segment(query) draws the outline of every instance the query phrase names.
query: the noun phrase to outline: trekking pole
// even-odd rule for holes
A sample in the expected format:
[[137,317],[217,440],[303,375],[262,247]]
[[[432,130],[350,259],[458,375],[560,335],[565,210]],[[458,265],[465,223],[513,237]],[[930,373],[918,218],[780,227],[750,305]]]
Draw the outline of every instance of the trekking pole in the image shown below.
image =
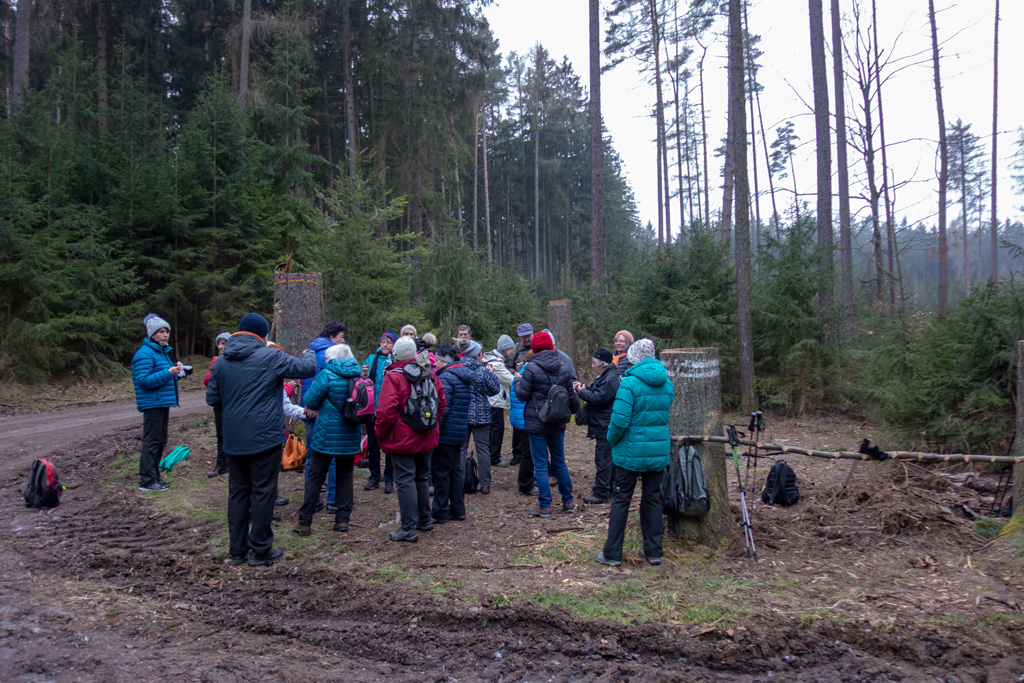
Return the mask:
[[744,533],[747,552],[747,556],[750,557],[752,552],[755,561],[757,561],[756,547],[753,540],[752,527],[749,517],[745,500],[745,494],[740,473],[738,461],[737,448],[740,436],[737,431],[734,424],[730,424],[728,431],[729,442],[732,449],[732,454],[737,477],[737,481],[740,495],[742,518],[741,524],[744,528]]

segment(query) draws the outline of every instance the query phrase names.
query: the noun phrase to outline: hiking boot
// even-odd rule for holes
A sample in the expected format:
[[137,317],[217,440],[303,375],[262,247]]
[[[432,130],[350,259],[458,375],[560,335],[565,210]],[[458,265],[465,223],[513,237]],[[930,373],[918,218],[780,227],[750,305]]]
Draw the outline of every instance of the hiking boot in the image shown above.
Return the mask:
[[315,506],[314,511],[316,513],[323,511],[325,507],[325,505],[322,501],[318,502]]
[[339,509],[337,505],[328,503],[330,504],[327,504],[325,510],[330,513],[334,513],[338,511]]
[[466,516],[464,515],[452,515],[451,519],[454,521],[464,521],[466,520]]
[[490,487],[488,486],[486,487],[481,487],[479,492],[483,495],[489,495],[490,493]]
[[440,525],[445,524],[449,522],[449,518],[433,518],[432,523],[435,525]]
[[600,563],[610,567],[621,567],[621,561],[606,558],[603,551],[598,553],[596,560]]
[[289,504],[289,499],[281,496],[278,496],[274,502],[274,506],[285,506]]
[[268,553],[261,555],[251,555],[248,560],[248,566],[269,566],[279,561],[283,558],[284,552],[282,549],[271,549]]
[[544,518],[549,518],[551,514],[550,507],[541,507],[539,505],[529,510],[529,516]]
[[651,556],[647,556],[642,549],[639,552],[640,558],[646,560],[648,564],[654,566],[658,566],[662,564],[662,559],[660,556],[656,557]]
[[292,529],[296,534],[303,537],[307,537],[311,535],[311,527],[307,525],[302,525],[301,523],[297,523]]
[[332,528],[333,531],[338,532],[349,532],[349,525],[346,521],[342,523],[336,523]]
[[375,490],[379,488],[379,482],[374,480],[369,480],[364,486],[364,490],[368,491]]
[[246,551],[246,552],[240,555],[232,555],[225,561],[233,566],[239,566],[244,565],[246,561],[250,551]]
[[519,490],[519,495],[530,496],[534,496],[538,495],[538,488],[534,487],[527,491]]
[[416,543],[418,540],[418,534],[414,531],[407,531],[401,530],[396,532],[392,532],[388,535],[390,540],[396,542],[405,542]]
[[521,459],[517,458],[513,458],[509,461],[508,466],[516,466],[520,464],[521,463]]
[[170,487],[166,482],[158,482],[147,486],[140,486],[139,489],[140,492],[158,492],[166,490]]
[[385,482],[384,493],[387,494],[393,493],[394,489],[394,483],[392,482]]
[[574,503],[563,504],[563,508],[562,510],[563,514],[570,514],[575,511],[575,507]]
[[207,473],[208,478],[215,478],[224,474],[228,473],[228,468],[226,465],[222,467],[214,467],[214,469]]
[[609,503],[609,499],[604,497],[594,496],[586,496],[583,498],[583,502],[589,505],[603,505]]
[[431,522],[429,522],[425,524],[417,524],[417,530],[427,532],[432,531],[435,525]]
[[492,461],[491,463],[492,467],[508,467],[508,463],[502,460],[497,460],[499,461]]
[[280,522],[281,520],[281,516],[276,514],[272,514],[272,522]]

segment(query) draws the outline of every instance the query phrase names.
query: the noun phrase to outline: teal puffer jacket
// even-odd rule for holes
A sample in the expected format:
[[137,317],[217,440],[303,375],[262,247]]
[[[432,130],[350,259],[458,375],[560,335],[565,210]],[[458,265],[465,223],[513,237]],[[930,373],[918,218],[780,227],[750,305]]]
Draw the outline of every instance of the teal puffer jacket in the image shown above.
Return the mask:
[[650,358],[631,366],[622,377],[612,409],[607,435],[607,439],[612,448],[613,465],[632,471],[642,472],[664,470],[668,465],[671,449],[669,426],[669,412],[674,396],[674,388],[662,363],[656,359]]
[[306,406],[319,412],[310,442],[311,449],[324,455],[350,455],[359,453],[361,449],[361,425],[345,420],[338,409],[343,407],[351,392],[351,382],[361,374],[361,368],[354,358],[330,359],[323,370],[317,375],[305,398]]
[[147,337],[136,353],[132,363],[132,371],[137,407],[140,412],[153,408],[178,407],[178,377],[167,372],[174,364],[170,358],[171,347],[162,347]]

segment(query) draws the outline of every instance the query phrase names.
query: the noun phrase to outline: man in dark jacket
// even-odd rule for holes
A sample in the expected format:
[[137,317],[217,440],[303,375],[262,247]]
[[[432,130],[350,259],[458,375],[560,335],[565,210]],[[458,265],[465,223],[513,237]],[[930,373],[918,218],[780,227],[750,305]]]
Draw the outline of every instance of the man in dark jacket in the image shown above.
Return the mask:
[[550,517],[552,498],[548,470],[549,454],[563,504],[563,512],[570,513],[574,510],[571,480],[564,456],[564,441],[565,423],[542,422],[538,412],[544,404],[552,387],[556,385],[564,386],[568,395],[570,412],[575,412],[579,402],[573,386],[568,367],[561,361],[556,353],[550,336],[544,332],[534,335],[532,340],[533,356],[522,372],[522,378],[513,383],[513,388],[519,399],[523,401],[525,430],[528,434],[538,490],[538,506],[530,510],[530,516]]
[[317,361],[312,351],[306,350],[301,358],[295,358],[281,351],[265,347],[270,325],[262,315],[250,312],[241,319],[238,332],[231,336],[220,359],[213,367],[207,389],[207,403],[212,406],[221,405],[223,415],[224,449],[228,457],[229,477],[228,515],[231,563],[238,566],[247,560],[251,566],[270,565],[282,558],[283,550],[273,548],[272,517],[283,445],[286,439],[285,422],[282,407],[283,381],[285,377],[303,379],[311,377],[317,372]]
[[607,504],[610,498],[611,486],[612,462],[611,448],[606,437],[611,412],[620,380],[618,371],[612,363],[612,353],[608,348],[600,347],[593,353],[592,366],[596,374],[596,380],[588,387],[580,382],[574,382],[574,387],[582,400],[586,402],[586,410],[588,430],[587,437],[595,440],[595,456],[596,474],[591,496],[583,497],[586,504]]
[[439,368],[436,374],[442,385],[446,402],[446,409],[441,419],[439,441],[431,457],[431,471],[434,493],[431,515],[435,524],[441,524],[453,520],[462,521],[467,517],[464,499],[464,460],[461,456],[461,448],[468,432],[468,418],[472,396],[473,373],[460,362],[458,350],[453,345],[442,345],[435,350],[435,357]]

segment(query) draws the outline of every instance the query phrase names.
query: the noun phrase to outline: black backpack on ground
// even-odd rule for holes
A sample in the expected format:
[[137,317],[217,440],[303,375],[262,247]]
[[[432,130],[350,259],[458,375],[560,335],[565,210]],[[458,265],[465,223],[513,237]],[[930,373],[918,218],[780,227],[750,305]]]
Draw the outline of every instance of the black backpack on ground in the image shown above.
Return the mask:
[[28,484],[24,492],[25,504],[27,508],[48,509],[58,506],[64,489],[55,466],[47,459],[36,459],[31,466]]
[[479,483],[478,466],[473,453],[470,453],[466,461],[464,476],[464,493],[469,494],[476,494]]
[[570,402],[567,389],[562,384],[555,384],[552,377],[547,375],[550,385],[545,402],[538,407],[534,397],[534,406],[537,411],[539,420],[546,424],[567,424],[571,419],[573,412],[570,407]]
[[423,371],[416,363],[410,363],[400,368],[410,384],[410,393],[401,414],[402,421],[414,431],[427,431],[437,426],[440,403],[440,399],[431,373]]
[[662,480],[662,497],[664,514],[670,517],[702,517],[710,511],[711,502],[700,455],[695,447],[689,443],[680,446],[670,461]]
[[791,506],[799,501],[800,496],[797,486],[797,478],[793,469],[785,461],[778,461],[771,468],[761,495],[762,502],[769,504],[775,504],[785,506]]

